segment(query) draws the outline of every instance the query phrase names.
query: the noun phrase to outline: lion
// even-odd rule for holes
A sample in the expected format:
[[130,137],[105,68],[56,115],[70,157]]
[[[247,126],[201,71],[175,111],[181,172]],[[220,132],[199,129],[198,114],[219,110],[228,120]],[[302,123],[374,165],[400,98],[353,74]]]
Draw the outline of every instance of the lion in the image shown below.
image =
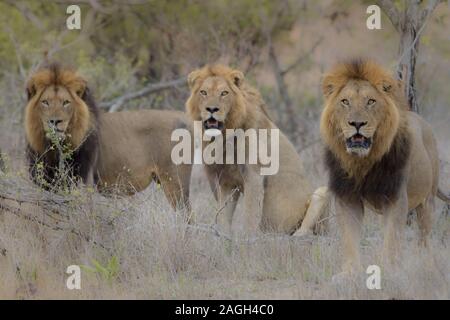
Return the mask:
[[[221,207],[215,220],[219,228],[224,234],[232,235],[231,225],[236,206],[241,193],[243,193],[245,215],[244,230],[249,235],[254,234],[260,231],[291,234],[300,226],[308,207],[321,207],[311,203],[313,190],[305,174],[300,157],[293,146],[284,134],[279,132],[279,171],[273,175],[262,176],[258,170],[260,163],[253,165],[248,162],[244,164],[209,164],[205,166],[207,176],[215,197]],[[187,78],[191,93],[186,103],[186,110],[191,120],[201,122],[205,130],[218,130],[224,135],[227,129],[279,129],[270,119],[267,108],[259,92],[247,83],[242,72],[222,65],[208,65],[190,73]],[[210,145],[211,141],[204,141],[203,149]],[[234,158],[238,157],[235,150]]]
[[337,64],[324,78],[322,86],[325,101],[320,123],[320,131],[326,147],[325,154],[325,162],[329,172],[329,189],[335,198],[336,213],[342,236],[343,255],[344,259],[342,274],[349,274],[361,269],[359,250],[360,236],[365,205],[384,216],[385,228],[383,251],[383,260],[390,264],[395,263],[398,256],[398,247],[409,210],[416,209],[420,233],[420,243],[426,246],[427,237],[431,230],[435,195],[444,198],[443,194],[438,188],[439,166],[438,153],[431,126],[419,115],[408,110],[401,82],[395,79],[381,66],[370,60],[357,59],[352,61]]
[[[33,181],[42,186],[49,189],[57,183],[58,175],[62,173],[61,161],[65,153],[70,154],[65,161],[69,176],[81,180],[87,184],[94,184],[94,175],[97,167],[99,144],[99,112],[84,79],[71,69],[62,67],[57,64],[52,64],[47,67],[42,68],[33,74],[27,82],[26,90],[28,103],[25,109],[25,128],[29,169]],[[39,163],[44,164],[39,170]],[[63,147],[68,149],[61,150]]]
[[[72,156],[67,160],[71,175],[86,184],[95,185],[100,192],[107,194],[113,192],[117,194],[130,195],[143,190],[153,181],[159,183],[173,208],[183,208],[190,212],[189,191],[191,168],[190,164],[176,165],[171,161],[171,134],[174,129],[181,128],[190,129],[190,123],[183,112],[150,110],[128,111],[109,113],[101,112],[95,105],[93,97],[85,79],[72,69],[61,67],[56,63],[37,71],[30,78],[27,84],[28,103],[25,112],[25,128],[29,160],[29,170],[33,181],[41,185],[52,186],[55,182],[59,159],[59,150],[53,146],[47,132],[52,131],[68,148]],[[38,175],[39,162],[42,164],[43,175]]]
[[102,113],[100,117],[101,138],[98,168],[98,187],[101,192],[108,192],[112,191],[130,195],[145,189],[154,181],[160,185],[172,207],[180,209],[185,209],[187,213],[191,214],[190,209],[189,195],[192,164],[174,164],[171,158],[171,152],[175,142],[171,141],[172,132],[176,129],[184,128],[191,131],[190,123],[184,112],[163,110],[140,110],[138,111],[126,111],[107,113]]

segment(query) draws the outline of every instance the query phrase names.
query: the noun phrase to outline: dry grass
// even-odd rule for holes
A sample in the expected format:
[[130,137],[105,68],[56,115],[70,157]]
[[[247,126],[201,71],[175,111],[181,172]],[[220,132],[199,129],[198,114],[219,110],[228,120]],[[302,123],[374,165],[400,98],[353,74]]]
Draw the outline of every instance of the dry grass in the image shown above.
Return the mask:
[[[407,227],[402,253],[403,263],[398,269],[383,271],[382,290],[368,290],[365,285],[366,275],[338,286],[332,285],[331,276],[339,271],[341,253],[335,226],[332,221],[328,235],[306,239],[266,236],[250,243],[227,240],[214,234],[207,226],[211,222],[217,206],[197,169],[192,183],[194,209],[197,214],[197,225],[190,227],[182,222],[181,215],[172,211],[161,191],[154,187],[134,197],[122,199],[107,198],[81,190],[76,205],[64,204],[64,213],[69,216],[62,229],[57,231],[3,211],[0,220],[0,298],[53,299],[59,298],[78,299],[130,298],[167,299],[327,299],[331,298],[384,299],[450,299],[450,217],[440,216],[438,210],[434,216],[440,220],[434,226],[431,243],[428,251],[417,247],[416,227]],[[378,264],[381,234],[377,217],[372,213],[367,218],[362,244],[364,265]],[[66,287],[66,267],[73,264],[95,267],[95,260],[105,267],[114,256],[118,263],[118,268],[106,273],[82,270],[82,289],[70,291]],[[22,211],[38,210],[30,204],[22,204]],[[238,208],[237,224],[243,211]],[[35,211],[34,215],[43,219],[44,215]],[[73,230],[81,232],[74,235]]]

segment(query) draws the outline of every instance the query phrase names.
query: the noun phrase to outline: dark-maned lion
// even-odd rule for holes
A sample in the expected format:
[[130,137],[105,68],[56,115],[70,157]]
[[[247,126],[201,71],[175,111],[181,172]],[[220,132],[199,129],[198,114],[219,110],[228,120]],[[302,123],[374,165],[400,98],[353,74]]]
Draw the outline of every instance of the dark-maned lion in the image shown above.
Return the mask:
[[50,188],[56,183],[62,152],[58,150],[49,135],[53,133],[54,139],[59,139],[60,145],[68,148],[65,152],[73,154],[65,160],[71,176],[81,179],[84,183],[93,184],[97,164],[99,144],[99,113],[85,80],[71,69],[61,68],[57,63],[39,70],[31,76],[27,83],[27,91],[28,103],[25,110],[25,130],[26,134],[29,165],[29,169],[33,180],[40,185]]
[[344,253],[344,274],[348,274],[361,268],[359,252],[359,243],[365,204],[384,216],[385,222],[384,252],[383,257],[389,262],[394,262],[397,256],[399,243],[409,210],[416,209],[421,235],[421,242],[425,244],[431,227],[431,217],[434,205],[434,198],[438,192],[439,162],[435,139],[430,125],[416,113],[407,110],[401,83],[396,80],[380,66],[370,60],[356,60],[339,64],[325,76],[323,83],[323,93],[325,97],[325,105],[321,118],[321,133],[326,146],[326,165],[329,171],[329,188],[336,197],[336,212],[342,235],[342,242]]
[[138,111],[128,111],[108,113],[102,113],[100,117],[101,138],[98,169],[98,186],[101,191],[116,190],[122,193],[131,194],[143,190],[153,181],[159,182],[172,207],[183,206],[189,210],[189,186],[192,166],[188,164],[175,165],[171,158],[171,152],[175,142],[171,142],[171,135],[173,130],[181,128],[190,129],[190,125],[184,113],[176,111],[142,110]]
[[[42,184],[42,178],[48,187],[54,183],[59,161],[59,150],[52,145],[52,140],[47,136],[47,131],[53,131],[68,148],[73,155],[67,160],[71,175],[87,184],[96,184],[99,190],[105,192],[112,191],[127,194],[131,194],[143,190],[153,181],[159,181],[172,207],[186,206],[189,212],[189,188],[191,165],[175,165],[171,159],[172,144],[170,135],[175,128],[189,128],[189,124],[183,112],[149,110],[109,113],[99,112],[84,79],[73,70],[54,64],[39,70],[31,76],[27,84],[28,102],[25,113],[25,128],[28,147],[30,173],[34,181]],[[44,174],[38,177],[39,166]]]

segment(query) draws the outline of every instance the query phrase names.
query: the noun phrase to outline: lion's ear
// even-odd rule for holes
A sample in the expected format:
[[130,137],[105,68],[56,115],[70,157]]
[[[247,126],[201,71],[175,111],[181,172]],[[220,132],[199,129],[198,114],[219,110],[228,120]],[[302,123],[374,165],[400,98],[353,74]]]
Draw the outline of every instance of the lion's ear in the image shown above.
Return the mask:
[[27,99],[28,101],[35,96],[36,92],[37,92],[35,84],[33,80],[34,79],[29,79],[26,85],[26,89]]
[[397,80],[397,88],[402,92],[404,92],[405,88],[405,84],[403,80]]
[[196,81],[199,79],[200,71],[201,70],[197,70],[190,72],[187,78],[188,85],[191,90],[194,86]]
[[83,98],[86,88],[87,82],[83,78],[79,78],[71,84],[72,87],[74,91],[78,97]]
[[323,95],[327,98],[333,93],[335,89],[335,85],[332,80],[332,77],[330,76],[326,76],[323,81],[322,84],[322,89]]
[[388,93],[392,92],[393,88],[393,84],[389,81],[385,80],[380,83],[380,89],[385,92]]
[[230,74],[231,79],[232,77],[233,82],[238,88],[242,86],[242,84],[244,81],[244,75],[241,71],[237,70],[233,70]]

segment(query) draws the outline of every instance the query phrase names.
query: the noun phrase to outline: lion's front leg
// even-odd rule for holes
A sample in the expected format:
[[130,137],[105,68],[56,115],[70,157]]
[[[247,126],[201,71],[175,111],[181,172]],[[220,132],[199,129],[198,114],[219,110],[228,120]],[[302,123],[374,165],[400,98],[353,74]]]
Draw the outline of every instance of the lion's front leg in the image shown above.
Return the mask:
[[220,206],[218,211],[216,215],[216,224],[220,231],[227,236],[232,236],[232,222],[237,203],[239,199],[240,194],[240,190],[237,188],[233,188],[226,186],[219,186],[216,195]]
[[341,233],[341,241],[342,245],[344,262],[343,263],[343,273],[350,274],[358,271],[362,269],[361,265],[360,252],[359,247],[363,223],[364,209],[362,202],[360,200],[348,201],[336,197],[336,213],[339,226]]
[[259,233],[260,231],[259,227],[261,222],[263,211],[264,187],[264,176],[261,176],[258,165],[245,165],[244,180],[244,220],[243,231],[246,236],[253,236]]
[[394,264],[399,261],[399,251],[403,233],[407,218],[408,210],[408,202],[406,186],[401,188],[401,189],[397,200],[388,208],[384,211],[384,230],[383,259],[383,263]]

